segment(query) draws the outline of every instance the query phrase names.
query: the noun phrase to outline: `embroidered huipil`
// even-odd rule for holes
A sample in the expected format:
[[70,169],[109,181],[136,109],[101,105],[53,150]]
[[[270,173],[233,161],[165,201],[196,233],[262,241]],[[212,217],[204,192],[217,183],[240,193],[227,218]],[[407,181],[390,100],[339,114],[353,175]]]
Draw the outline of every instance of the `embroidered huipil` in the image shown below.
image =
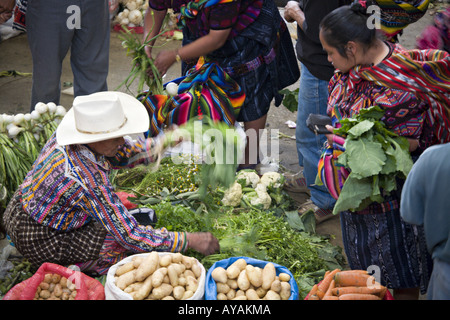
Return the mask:
[[186,236],[184,232],[169,232],[166,228],[154,229],[149,226],[138,225],[135,219],[131,216],[114,191],[109,179],[110,170],[151,163],[155,157],[151,155],[153,139],[140,139],[136,142],[126,139],[124,144],[114,158],[106,158],[95,154],[85,145],[77,145],[59,146],[56,141],[56,137],[54,133],[43,149],[21,186],[23,208],[34,220],[41,224],[58,230],[67,231],[82,227],[93,219],[97,221],[125,248],[135,252],[149,251],[153,250],[178,252],[186,249]]

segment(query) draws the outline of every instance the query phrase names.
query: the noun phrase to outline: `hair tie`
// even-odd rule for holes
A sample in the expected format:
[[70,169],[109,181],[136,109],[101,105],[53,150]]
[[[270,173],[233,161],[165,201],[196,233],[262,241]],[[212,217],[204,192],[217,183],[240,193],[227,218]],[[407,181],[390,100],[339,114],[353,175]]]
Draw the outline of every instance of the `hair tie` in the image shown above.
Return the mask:
[[352,11],[358,14],[366,15],[367,13],[367,2],[365,1],[359,0],[355,0],[355,1],[351,3],[350,8]]
[[365,9],[367,9],[367,2],[362,0],[359,0],[358,3]]

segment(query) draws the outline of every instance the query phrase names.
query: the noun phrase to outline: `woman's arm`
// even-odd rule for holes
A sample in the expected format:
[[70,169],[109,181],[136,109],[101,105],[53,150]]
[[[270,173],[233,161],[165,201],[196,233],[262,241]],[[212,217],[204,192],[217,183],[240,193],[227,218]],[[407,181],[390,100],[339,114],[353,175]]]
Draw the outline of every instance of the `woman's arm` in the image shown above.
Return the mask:
[[206,35],[174,51],[165,50],[160,52],[157,56],[155,61],[155,65],[158,69],[161,75],[165,74],[171,65],[177,61],[177,55],[182,60],[192,60],[208,54],[222,47],[226,42],[231,31],[231,27],[230,29],[212,30]]

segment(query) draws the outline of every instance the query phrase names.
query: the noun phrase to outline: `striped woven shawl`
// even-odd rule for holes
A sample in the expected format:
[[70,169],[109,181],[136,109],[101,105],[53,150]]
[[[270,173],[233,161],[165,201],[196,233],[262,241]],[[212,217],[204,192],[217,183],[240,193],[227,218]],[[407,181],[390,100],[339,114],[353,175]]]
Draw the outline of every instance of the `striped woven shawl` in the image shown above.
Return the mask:
[[422,100],[430,106],[431,112],[431,117],[436,137],[436,143],[443,143],[450,142],[450,54],[444,51],[438,50],[404,50],[401,46],[397,44],[390,58],[386,59],[378,65],[367,68],[359,66],[350,71],[349,84],[358,82],[359,79],[370,81],[377,85],[403,90],[415,93],[418,99]]

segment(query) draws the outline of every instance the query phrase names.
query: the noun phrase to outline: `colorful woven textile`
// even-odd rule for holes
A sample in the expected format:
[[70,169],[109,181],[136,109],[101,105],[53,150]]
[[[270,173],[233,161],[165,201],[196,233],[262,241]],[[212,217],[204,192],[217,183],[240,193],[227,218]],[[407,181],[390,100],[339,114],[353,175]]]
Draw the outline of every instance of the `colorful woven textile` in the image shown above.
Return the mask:
[[381,15],[380,19],[381,29],[389,41],[398,34],[406,27],[410,24],[415,22],[423,16],[427,10],[430,0],[409,0],[405,1],[393,0],[375,0],[376,4],[380,7]]
[[[400,135],[420,140],[422,149],[433,144],[450,142],[450,119],[449,115],[450,97],[450,56],[447,52],[436,50],[414,50],[406,51],[398,45],[391,45],[395,48],[390,56],[378,65],[370,67],[356,66],[348,74],[336,73],[330,82],[329,113],[333,120],[333,125],[339,128],[339,119],[351,117],[363,108],[378,105],[386,110],[386,116],[382,119],[389,129]],[[336,164],[335,160],[344,150],[344,141],[335,137],[333,145],[326,148],[318,165],[318,178],[327,188],[332,196],[337,199],[348,174],[348,170]]]
[[237,83],[215,63],[202,63],[202,58],[194,69],[193,67],[179,84],[178,94],[172,97],[165,95],[150,95],[146,98],[146,92],[137,98],[143,103],[149,113],[150,121],[149,136],[154,136],[161,132],[165,127],[174,124],[179,125],[184,123],[193,117],[206,115],[215,121],[222,121],[231,126],[234,125],[236,118],[245,99],[245,94]]

